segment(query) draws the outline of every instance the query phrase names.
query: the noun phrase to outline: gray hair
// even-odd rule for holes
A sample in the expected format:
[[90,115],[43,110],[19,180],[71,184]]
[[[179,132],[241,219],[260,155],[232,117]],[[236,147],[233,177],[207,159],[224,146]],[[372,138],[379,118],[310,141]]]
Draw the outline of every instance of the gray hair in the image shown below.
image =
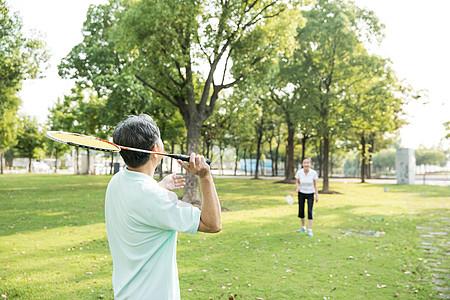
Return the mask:
[[[148,114],[141,114],[137,116],[130,116],[116,125],[113,134],[113,142],[121,146],[126,146],[151,151],[160,137],[160,132],[158,127],[154,120]],[[145,153],[127,150],[121,150],[120,154],[127,165],[133,168],[139,167],[145,164],[149,160],[150,156],[149,154]]]

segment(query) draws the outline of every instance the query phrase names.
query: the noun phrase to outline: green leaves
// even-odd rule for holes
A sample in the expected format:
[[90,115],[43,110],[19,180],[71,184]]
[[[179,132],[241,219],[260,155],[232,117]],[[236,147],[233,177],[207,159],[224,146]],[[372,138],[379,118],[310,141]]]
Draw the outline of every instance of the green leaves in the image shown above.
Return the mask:
[[0,89],[17,87],[18,84],[25,79],[34,78],[39,76],[41,67],[48,59],[49,55],[46,50],[44,42],[37,38],[24,36],[22,32],[22,22],[17,13],[11,14],[5,1],[1,0],[0,5]]
[[[0,153],[14,146],[18,128],[18,119],[17,114],[21,101],[18,97],[18,93],[24,80],[38,77],[42,66],[48,59],[49,55],[45,47],[45,43],[36,37],[26,37],[22,31],[22,22],[17,13],[10,13],[9,8],[4,0],[0,0]],[[35,156],[34,150],[28,150],[30,156]]]
[[19,154],[30,159],[37,159],[43,156],[44,144],[44,138],[45,138],[42,126],[37,122],[36,118],[27,116],[23,116],[20,120],[20,124],[17,142],[17,144],[15,147],[19,152]]

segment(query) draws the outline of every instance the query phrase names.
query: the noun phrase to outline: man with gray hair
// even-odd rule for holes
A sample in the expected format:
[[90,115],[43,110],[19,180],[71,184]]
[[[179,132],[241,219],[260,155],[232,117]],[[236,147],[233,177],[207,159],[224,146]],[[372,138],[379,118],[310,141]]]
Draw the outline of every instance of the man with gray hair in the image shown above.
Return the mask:
[[[184,187],[184,180],[181,176],[173,174],[166,177],[158,184],[153,178],[155,170],[163,156],[126,150],[121,150],[121,155],[127,167],[113,176],[107,188],[105,199],[105,216],[108,239],[113,262],[113,286],[115,299],[180,299],[180,295],[176,256],[177,232],[195,235],[197,231],[215,233],[221,231],[221,208],[209,167],[203,156],[192,153],[189,162],[177,161],[188,172],[198,176],[203,197],[202,210],[179,200],[175,193],[168,191]],[[159,128],[150,116],[142,114],[138,116],[132,116],[117,125],[113,134],[114,143],[125,146],[157,152],[165,152],[160,136]]]

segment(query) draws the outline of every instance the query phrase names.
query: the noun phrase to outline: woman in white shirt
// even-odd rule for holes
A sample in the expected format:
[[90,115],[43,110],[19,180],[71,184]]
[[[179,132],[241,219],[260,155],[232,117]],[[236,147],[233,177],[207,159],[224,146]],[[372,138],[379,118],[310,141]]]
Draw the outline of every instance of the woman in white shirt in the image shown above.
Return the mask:
[[305,200],[307,200],[308,208],[308,225],[307,236],[313,236],[312,228],[313,220],[313,213],[314,195],[315,197],[315,202],[318,203],[318,192],[317,185],[318,175],[316,171],[310,168],[312,163],[311,158],[305,158],[302,162],[303,168],[297,171],[295,176],[298,195],[299,207],[299,211],[298,216],[301,220],[302,228],[296,231],[298,232],[306,232],[305,219],[304,206],[305,208]]

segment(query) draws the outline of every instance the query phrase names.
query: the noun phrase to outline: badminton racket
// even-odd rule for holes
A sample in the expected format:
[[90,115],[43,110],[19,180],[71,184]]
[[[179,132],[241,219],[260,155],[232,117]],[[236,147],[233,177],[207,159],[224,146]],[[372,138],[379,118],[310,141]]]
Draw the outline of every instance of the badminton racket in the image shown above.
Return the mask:
[[286,202],[290,205],[293,205],[294,203],[294,199],[292,195],[288,194],[285,198]]
[[[98,138],[91,136],[76,133],[72,133],[60,131],[48,131],[46,134],[48,138],[49,138],[55,141],[73,146],[77,146],[85,148],[90,149],[101,151],[112,152],[120,152],[122,149],[127,150],[146,153],[151,154],[155,154],[169,157],[174,159],[178,159],[184,161],[189,162],[190,156],[178,154],[170,154],[129,147],[125,146],[121,146],[111,142]],[[205,162],[209,165],[211,164],[211,160],[205,158]]]

